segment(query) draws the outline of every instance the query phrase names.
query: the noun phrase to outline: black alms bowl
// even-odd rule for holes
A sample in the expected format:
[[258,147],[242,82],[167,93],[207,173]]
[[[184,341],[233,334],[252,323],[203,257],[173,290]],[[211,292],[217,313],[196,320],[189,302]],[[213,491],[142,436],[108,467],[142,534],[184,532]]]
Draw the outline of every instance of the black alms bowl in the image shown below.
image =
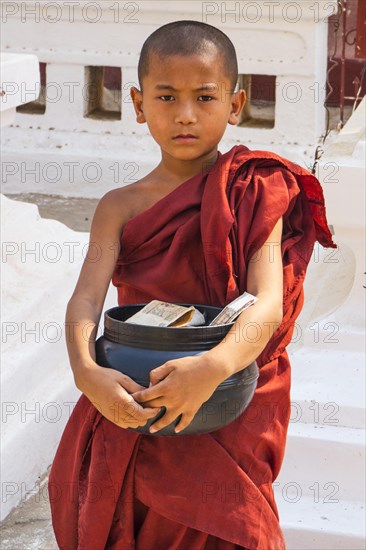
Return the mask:
[[[220,308],[198,304],[192,304],[205,316],[205,325],[194,327],[155,327],[124,322],[147,304],[146,303],[113,307],[104,313],[104,334],[96,340],[96,363],[101,366],[115,369],[125,374],[144,387],[149,387],[149,374],[151,370],[172,359],[201,354],[215,346],[222,340],[233,325],[233,323],[215,326],[207,326],[221,310]],[[219,429],[236,419],[245,409],[251,401],[256,387],[259,374],[258,366],[255,361],[246,368],[234,374],[222,382],[217,388],[208,401],[203,404],[188,427],[177,434],[173,430],[180,420],[181,414],[168,426],[151,435],[149,429],[151,425],[165,414],[165,407],[142,427],[128,429],[149,435],[170,436],[206,433]],[[179,304],[187,306],[191,304]]]

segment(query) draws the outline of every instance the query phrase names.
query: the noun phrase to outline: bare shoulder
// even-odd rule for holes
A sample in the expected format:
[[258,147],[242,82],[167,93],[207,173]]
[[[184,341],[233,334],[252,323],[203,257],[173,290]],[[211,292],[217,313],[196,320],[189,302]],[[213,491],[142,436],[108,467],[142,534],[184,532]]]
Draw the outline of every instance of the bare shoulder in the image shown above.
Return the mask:
[[100,199],[97,205],[97,210],[104,214],[107,214],[111,216],[118,214],[128,215],[128,209],[132,206],[133,198],[133,192],[130,188],[135,184],[132,184],[127,186],[111,190],[104,194]]
[[162,192],[159,186],[149,178],[142,178],[142,179],[126,186],[109,191],[99,200],[95,213],[95,217],[96,221],[104,219],[104,222],[117,224],[120,230],[128,220],[147,209],[161,197]]
[[89,246],[73,296],[77,295],[82,296],[95,305],[101,311],[107,289],[111,279],[120,250],[120,240],[124,225],[134,215],[136,192],[132,185],[108,191],[98,202],[93,218],[90,231]]
[[96,225],[113,226],[120,231],[128,220],[135,215],[135,211],[138,206],[140,192],[139,189],[135,189],[135,184],[131,184],[124,187],[111,190],[104,194],[98,202],[93,218],[92,227]]

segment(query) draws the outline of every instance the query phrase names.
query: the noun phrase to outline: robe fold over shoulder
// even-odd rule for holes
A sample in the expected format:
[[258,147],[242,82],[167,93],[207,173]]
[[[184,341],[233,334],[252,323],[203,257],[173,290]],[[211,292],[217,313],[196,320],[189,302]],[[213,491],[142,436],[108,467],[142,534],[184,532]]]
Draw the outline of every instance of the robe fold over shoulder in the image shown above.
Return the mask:
[[184,182],[149,208],[128,221],[121,234],[121,248],[111,280],[117,289],[119,305],[149,302],[153,299],[223,307],[246,290],[248,262],[259,254],[279,218],[283,217],[281,248],[283,267],[283,320],[277,328],[272,328],[269,341],[257,360],[260,371],[257,389],[249,406],[233,423],[208,434],[165,437],[144,435],[118,427],[100,414],[85,395],[81,395],[66,425],[52,464],[49,480],[49,494],[54,531],[60,548],[64,550],[122,550],[135,548],[139,550],[228,550],[241,549],[282,550],[285,546],[272,487],[282,464],[290,415],[290,363],[286,348],[291,340],[304,300],[303,283],[316,240],[325,247],[337,248],[328,227],[323,192],[319,181],[307,170],[272,152],[251,150],[239,144],[225,154],[219,153],[213,166]]

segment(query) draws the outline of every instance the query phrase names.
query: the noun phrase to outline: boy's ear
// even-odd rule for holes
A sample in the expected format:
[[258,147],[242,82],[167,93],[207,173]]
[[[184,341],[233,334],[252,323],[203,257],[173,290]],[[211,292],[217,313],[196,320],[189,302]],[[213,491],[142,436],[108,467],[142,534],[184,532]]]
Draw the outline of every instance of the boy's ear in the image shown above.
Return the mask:
[[146,122],[143,111],[142,104],[142,92],[135,87],[133,85],[130,90],[130,95],[132,99],[134,107],[136,114],[136,120],[138,123],[142,123]]
[[232,94],[231,103],[231,111],[229,116],[228,123],[232,125],[237,125],[240,119],[240,115],[245,104],[247,99],[245,89],[240,89]]

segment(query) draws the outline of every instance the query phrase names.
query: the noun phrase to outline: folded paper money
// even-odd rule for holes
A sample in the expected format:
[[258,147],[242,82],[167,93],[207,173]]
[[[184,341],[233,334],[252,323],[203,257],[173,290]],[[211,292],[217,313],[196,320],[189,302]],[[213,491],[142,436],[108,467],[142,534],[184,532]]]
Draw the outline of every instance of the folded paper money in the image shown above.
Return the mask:
[[[125,321],[129,323],[163,327],[178,327],[201,326],[205,324],[205,319],[203,314],[197,309],[193,305],[188,307],[157,300],[153,300]],[[231,323],[246,309],[255,303],[259,299],[247,292],[245,292],[226,306],[222,310],[211,322],[208,326],[212,326]]]
[[244,293],[224,307],[222,311],[213,319],[209,325],[210,326],[232,323],[243,311],[255,303],[259,299],[247,292]]
[[170,327],[193,326],[203,325],[205,321],[204,315],[193,306],[186,307],[172,303],[157,300],[153,300],[125,321],[129,323],[163,327]]

